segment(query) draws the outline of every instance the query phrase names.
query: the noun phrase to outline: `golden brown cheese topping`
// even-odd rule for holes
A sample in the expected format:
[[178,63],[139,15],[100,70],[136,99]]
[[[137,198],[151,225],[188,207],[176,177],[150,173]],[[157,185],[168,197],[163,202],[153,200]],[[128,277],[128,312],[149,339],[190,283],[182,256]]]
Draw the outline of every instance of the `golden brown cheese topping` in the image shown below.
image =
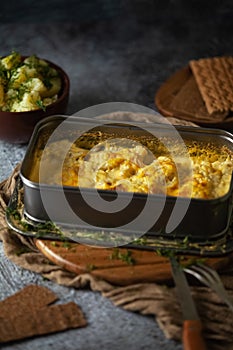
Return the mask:
[[[39,180],[46,183],[70,186],[76,186],[109,190],[117,190],[129,192],[134,192],[156,194],[166,194],[172,196],[178,196],[207,199],[217,198],[226,194],[229,190],[233,168],[232,153],[226,146],[217,146],[210,144],[199,144],[195,142],[186,143],[187,151],[187,157],[180,153],[174,159],[168,151],[161,147],[159,153],[154,151],[153,147],[146,147],[138,142],[124,139],[113,139],[101,142],[90,149],[82,148],[79,143],[73,143],[65,157],[62,168],[62,175],[55,171],[61,163],[59,155],[61,150],[69,146],[69,140],[62,140],[48,146],[43,152],[43,166],[47,169],[46,174],[46,178]],[[35,181],[36,176],[32,176]]]

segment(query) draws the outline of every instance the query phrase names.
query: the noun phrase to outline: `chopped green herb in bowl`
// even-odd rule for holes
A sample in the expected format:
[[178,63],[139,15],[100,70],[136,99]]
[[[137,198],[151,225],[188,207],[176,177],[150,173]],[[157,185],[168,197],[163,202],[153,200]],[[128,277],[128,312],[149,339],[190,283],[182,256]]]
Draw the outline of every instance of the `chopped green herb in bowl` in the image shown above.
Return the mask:
[[24,143],[28,142],[36,123],[45,117],[56,114],[65,114],[67,108],[69,96],[69,79],[64,70],[55,64],[45,59],[40,58],[35,55],[28,56],[24,56],[17,52],[13,52],[7,56],[0,57],[0,139],[4,141],[16,143]]
[[0,59],[0,108],[2,111],[17,112],[32,111],[30,110],[41,109],[45,110],[48,105],[56,101],[62,86],[62,80],[59,72],[46,61],[35,56],[31,56],[24,58],[18,53],[15,52],[10,55]]

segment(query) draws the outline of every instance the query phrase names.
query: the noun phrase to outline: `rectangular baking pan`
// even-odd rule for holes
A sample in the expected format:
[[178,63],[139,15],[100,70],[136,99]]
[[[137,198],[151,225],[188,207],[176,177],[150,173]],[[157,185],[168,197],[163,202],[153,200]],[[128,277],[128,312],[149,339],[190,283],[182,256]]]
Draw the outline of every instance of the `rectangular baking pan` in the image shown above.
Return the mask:
[[[110,203],[118,198],[116,191],[102,190],[96,191],[90,188],[83,188],[68,186],[61,186],[43,183],[32,180],[31,175],[33,171],[33,158],[39,149],[43,150],[47,142],[51,137],[58,141],[68,137],[71,141],[79,137],[87,130],[108,133],[116,138],[146,138],[156,134],[167,138],[172,137],[171,127],[165,124],[148,124],[134,123],[130,125],[77,117],[52,116],[38,123],[32,136],[21,167],[20,176],[23,182],[24,194],[24,205],[25,215],[31,220],[38,222],[52,221],[59,225],[70,228],[95,229],[108,231],[109,230],[119,231],[128,235],[132,234],[132,226],[128,225],[144,211],[144,215],[134,228],[137,234],[143,233],[168,238],[188,238],[192,241],[204,241],[218,239],[225,235],[229,228],[232,211],[232,193],[233,183],[232,178],[228,193],[216,199],[179,198],[180,205],[185,207],[188,202],[188,208],[177,226],[171,231],[167,233],[167,225],[177,202],[177,197],[166,196],[165,203],[160,195],[148,195],[140,193],[134,193],[122,192],[121,197],[123,204],[125,203],[124,210],[113,212],[104,212],[98,205],[97,193],[106,201]],[[176,130],[184,140],[193,140],[199,142],[211,142],[217,145],[224,145],[233,152],[233,136],[226,131],[214,129],[208,129],[184,126],[176,126]],[[151,227],[145,229],[145,220],[151,220],[151,218],[156,217]],[[148,197],[151,205],[149,213],[145,211]],[[67,211],[61,203],[64,200],[64,195],[69,207]],[[162,211],[157,218],[157,211],[164,204]],[[92,207],[89,203],[95,202],[98,206]]]

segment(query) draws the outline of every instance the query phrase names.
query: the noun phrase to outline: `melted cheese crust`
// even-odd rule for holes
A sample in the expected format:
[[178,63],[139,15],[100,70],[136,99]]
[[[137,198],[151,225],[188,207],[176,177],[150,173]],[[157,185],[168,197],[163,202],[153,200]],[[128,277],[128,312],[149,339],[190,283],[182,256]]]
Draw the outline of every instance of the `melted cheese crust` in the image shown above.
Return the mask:
[[154,149],[133,141],[122,139],[119,144],[119,140],[105,141],[99,143],[90,150],[82,147],[78,144],[74,143],[65,157],[62,169],[62,176],[56,172],[56,162],[59,162],[59,150],[67,146],[68,140],[59,141],[47,147],[43,155],[45,167],[49,167],[44,180],[46,183],[70,186],[76,186],[101,189],[156,194],[166,194],[172,196],[178,196],[207,199],[217,198],[222,196],[229,191],[233,168],[232,153],[226,146],[221,146],[217,147],[211,144],[199,144],[195,142],[186,143],[188,153],[188,157],[178,153],[175,159],[169,153],[162,148],[157,152],[152,152]]

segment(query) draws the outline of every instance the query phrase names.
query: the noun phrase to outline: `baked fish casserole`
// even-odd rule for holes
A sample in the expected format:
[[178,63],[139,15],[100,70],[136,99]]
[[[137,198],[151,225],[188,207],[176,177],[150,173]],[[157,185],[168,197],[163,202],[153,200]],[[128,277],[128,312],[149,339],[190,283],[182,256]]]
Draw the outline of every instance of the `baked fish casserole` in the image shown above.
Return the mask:
[[[93,188],[105,190],[115,190],[129,192],[156,194],[165,194],[171,196],[178,196],[205,199],[213,199],[223,196],[229,191],[233,167],[233,155],[231,150],[225,145],[210,142],[189,140],[185,141],[185,152],[180,147],[179,142],[175,143],[172,139],[170,147],[165,146],[163,139],[151,138],[117,138],[112,135],[102,132],[86,132],[73,143],[66,139],[59,140],[51,143],[43,149],[37,149],[34,158],[34,162],[30,176],[31,181],[46,183],[50,185],[58,185]],[[46,178],[39,178],[39,169],[43,155],[43,166],[46,170]],[[62,149],[68,149],[65,158],[61,160],[60,154]],[[62,174],[58,169],[62,161]]]

